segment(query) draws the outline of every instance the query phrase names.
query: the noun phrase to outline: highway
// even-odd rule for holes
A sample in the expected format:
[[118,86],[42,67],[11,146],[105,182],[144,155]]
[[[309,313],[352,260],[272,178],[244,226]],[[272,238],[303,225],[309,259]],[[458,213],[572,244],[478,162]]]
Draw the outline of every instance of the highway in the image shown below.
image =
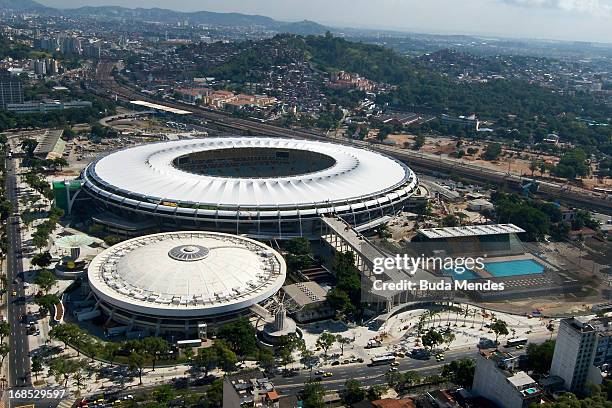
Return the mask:
[[[26,331],[26,325],[21,322],[21,317],[26,314],[25,288],[23,284],[23,265],[21,259],[22,246],[19,216],[13,215],[7,221],[8,246],[7,263],[7,307],[8,321],[11,327],[11,334],[9,338],[10,353],[9,358],[9,387],[25,387],[31,385],[29,352],[28,339]],[[14,215],[18,213],[18,203],[15,167],[14,160],[6,158],[6,198],[12,202]]]
[[[89,89],[102,97],[120,100],[127,103],[133,100],[143,100],[155,103],[159,103],[169,107],[191,111],[194,117],[202,119],[219,126],[224,127],[248,134],[260,134],[272,136],[301,138],[330,141],[330,138],[319,132],[312,130],[283,128],[268,124],[229,116],[219,112],[209,110],[196,106],[175,101],[160,101],[149,97],[125,85],[119,84],[112,75],[112,69],[114,62],[103,61],[97,67],[96,84]],[[462,176],[471,180],[496,184],[507,184],[510,188],[519,189],[521,184],[525,184],[530,178],[466,163],[461,161],[380,144],[373,144],[357,140],[342,140],[334,139],[336,143],[360,146],[386,154],[405,162],[415,169],[425,170]],[[548,181],[541,181],[539,185],[539,194],[548,199],[562,201],[570,205],[578,206],[612,214],[612,201],[609,197],[580,188]]]

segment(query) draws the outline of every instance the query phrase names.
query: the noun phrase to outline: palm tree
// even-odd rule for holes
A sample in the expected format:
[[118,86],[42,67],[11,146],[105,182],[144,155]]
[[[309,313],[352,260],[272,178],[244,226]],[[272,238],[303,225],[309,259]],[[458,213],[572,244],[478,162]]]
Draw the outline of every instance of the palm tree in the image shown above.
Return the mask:
[[464,318],[463,323],[461,327],[466,327],[466,322],[468,315],[469,317],[470,312],[469,305],[466,305],[466,309],[464,313],[463,314]]

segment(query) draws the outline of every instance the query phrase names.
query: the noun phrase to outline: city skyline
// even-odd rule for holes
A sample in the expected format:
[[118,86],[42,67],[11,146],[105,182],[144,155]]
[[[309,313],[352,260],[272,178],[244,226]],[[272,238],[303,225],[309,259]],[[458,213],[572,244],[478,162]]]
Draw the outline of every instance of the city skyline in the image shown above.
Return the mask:
[[[519,38],[550,39],[571,41],[612,42],[612,0],[471,0],[461,4],[448,0],[433,0],[425,4],[409,0],[382,0],[375,4],[361,0],[354,1],[338,0],[332,4],[318,0],[305,3],[294,1],[269,0],[264,2],[233,0],[221,2],[214,0],[197,1],[193,0],[181,0],[170,3],[165,0],[133,0],[129,7],[159,7],[188,12],[199,11],[232,12],[264,15],[283,21],[311,20],[334,27],[351,27],[367,29],[380,29],[441,34],[468,34]],[[47,6],[66,8],[108,5],[125,6],[125,2],[118,0],[40,0]]]

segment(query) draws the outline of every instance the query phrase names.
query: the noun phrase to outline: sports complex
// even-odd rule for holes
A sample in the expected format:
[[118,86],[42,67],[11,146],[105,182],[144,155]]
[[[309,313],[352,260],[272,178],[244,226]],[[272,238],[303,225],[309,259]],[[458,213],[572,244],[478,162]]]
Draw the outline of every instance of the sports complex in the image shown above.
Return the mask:
[[82,172],[83,189],[100,208],[126,219],[153,221],[162,229],[182,230],[191,229],[243,234],[256,238],[289,238],[297,236],[318,236],[320,216],[331,214],[339,216],[359,232],[377,227],[402,209],[418,187],[418,180],[414,172],[402,162],[369,150],[325,142],[265,137],[218,137],[147,144],[118,151],[93,162]]
[[91,262],[88,269],[88,282],[96,301],[96,307],[92,309],[82,309],[76,315],[79,320],[87,320],[101,315],[100,309],[108,319],[106,327],[109,332],[128,332],[136,328],[158,334],[168,332],[194,333],[200,323],[219,324],[249,312],[250,307],[271,297],[282,287],[286,277],[286,265],[282,256],[270,247],[252,239],[228,234],[198,231],[187,231],[155,234],[128,240],[108,248]]

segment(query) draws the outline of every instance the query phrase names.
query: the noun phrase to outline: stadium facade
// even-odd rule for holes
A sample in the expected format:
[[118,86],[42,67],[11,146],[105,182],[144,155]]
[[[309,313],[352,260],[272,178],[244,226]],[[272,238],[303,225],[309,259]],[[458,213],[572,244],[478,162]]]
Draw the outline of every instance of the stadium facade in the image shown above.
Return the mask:
[[[204,323],[212,327],[250,313],[251,307],[272,297],[282,286],[286,277],[286,264],[281,255],[267,245],[245,237],[221,233],[196,231],[153,234],[124,241],[105,250],[90,263],[87,274],[90,288],[97,301],[96,306],[107,318],[106,328],[110,332],[130,332],[146,330],[149,334],[174,333],[190,334],[196,332],[200,324]],[[92,313],[88,309],[75,312],[78,318],[80,313]]]
[[92,162],[82,173],[83,189],[102,208],[133,222],[139,220],[154,221],[163,230],[193,229],[243,234],[256,238],[286,238],[318,235],[321,215],[336,214],[360,231],[375,228],[403,209],[418,187],[418,178],[408,166],[394,159],[370,150],[324,142],[268,137],[220,137],[156,143],[121,150]]

